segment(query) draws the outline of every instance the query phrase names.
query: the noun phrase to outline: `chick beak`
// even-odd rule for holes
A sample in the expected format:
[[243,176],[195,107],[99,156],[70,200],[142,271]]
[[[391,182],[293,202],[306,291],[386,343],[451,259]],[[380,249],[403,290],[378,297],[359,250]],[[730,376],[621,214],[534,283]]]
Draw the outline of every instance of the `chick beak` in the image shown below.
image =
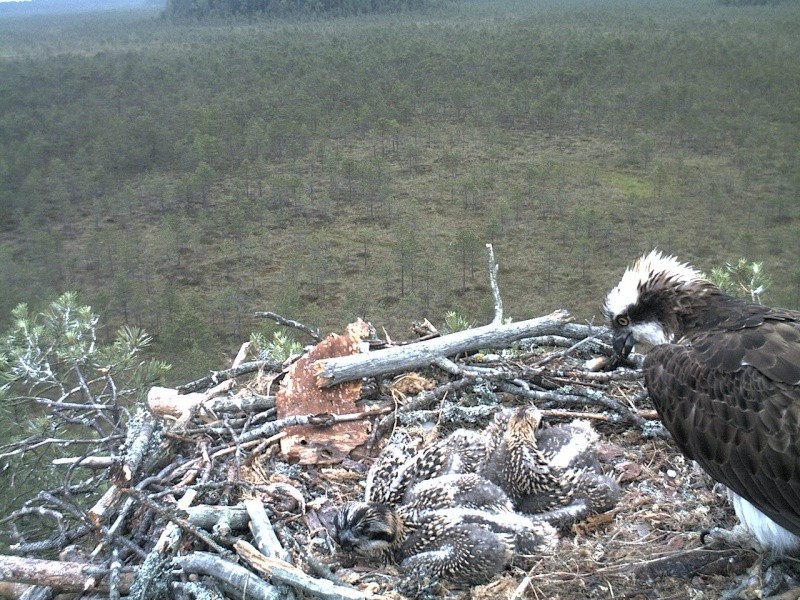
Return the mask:
[[345,551],[350,552],[354,550],[357,544],[356,537],[348,530],[344,530],[346,531],[338,532],[336,538],[341,548]]
[[616,355],[621,358],[627,358],[631,352],[635,344],[635,339],[630,331],[622,330],[615,332],[613,338],[613,349]]

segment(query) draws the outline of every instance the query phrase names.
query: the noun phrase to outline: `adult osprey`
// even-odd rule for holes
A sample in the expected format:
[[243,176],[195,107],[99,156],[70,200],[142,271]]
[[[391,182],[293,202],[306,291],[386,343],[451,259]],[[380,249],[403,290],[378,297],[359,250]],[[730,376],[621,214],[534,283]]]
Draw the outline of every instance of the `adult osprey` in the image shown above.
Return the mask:
[[653,250],[627,269],[618,285],[606,296],[602,311],[613,331],[615,352],[627,357],[636,341],[653,344],[644,361],[645,384],[665,425],[684,454],[699,463],[712,478],[728,487],[739,520],[764,548],[783,553],[800,548],[800,312],[750,303],[725,294],[693,267]]

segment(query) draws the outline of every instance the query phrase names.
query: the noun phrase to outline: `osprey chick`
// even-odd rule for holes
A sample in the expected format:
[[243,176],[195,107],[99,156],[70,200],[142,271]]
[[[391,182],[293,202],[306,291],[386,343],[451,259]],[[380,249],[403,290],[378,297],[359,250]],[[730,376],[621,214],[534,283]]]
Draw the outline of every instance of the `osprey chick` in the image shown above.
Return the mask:
[[347,503],[338,512],[334,520],[333,537],[345,551],[352,551],[371,559],[392,559],[398,562],[408,581],[423,581],[445,579],[458,585],[482,584],[501,571],[517,554],[536,555],[552,550],[557,539],[553,528],[547,522],[538,522],[515,513],[510,501],[501,489],[475,474],[451,474],[416,483],[406,494],[407,503],[397,506],[372,501]]
[[566,527],[591,515],[606,511],[614,507],[622,493],[617,483],[601,472],[596,452],[598,435],[586,421],[576,420],[571,423],[541,429],[541,412],[534,406],[499,411],[487,430],[487,436],[491,441],[487,460],[481,471],[485,478],[498,485],[508,494],[517,510],[558,527]]
[[763,548],[785,553],[800,548],[800,312],[763,306],[726,295],[693,267],[653,250],[627,269],[618,285],[608,294],[601,309],[614,334],[614,351],[625,358],[638,341],[653,345],[644,362],[645,384],[666,427],[685,456],[698,462],[712,478],[728,487],[738,519]]

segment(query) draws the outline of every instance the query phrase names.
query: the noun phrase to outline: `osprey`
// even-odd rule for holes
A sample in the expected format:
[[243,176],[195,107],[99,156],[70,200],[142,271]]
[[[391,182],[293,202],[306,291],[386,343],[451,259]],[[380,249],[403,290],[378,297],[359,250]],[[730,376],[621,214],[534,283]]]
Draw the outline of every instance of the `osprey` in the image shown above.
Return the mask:
[[766,549],[782,553],[800,549],[800,312],[764,306],[728,296],[698,271],[673,257],[654,251],[638,259],[607,296],[601,309],[613,332],[615,352],[626,357],[638,341],[654,345],[644,360],[645,383],[660,415],[681,451],[699,464],[713,479],[727,486],[736,513],[744,528]]

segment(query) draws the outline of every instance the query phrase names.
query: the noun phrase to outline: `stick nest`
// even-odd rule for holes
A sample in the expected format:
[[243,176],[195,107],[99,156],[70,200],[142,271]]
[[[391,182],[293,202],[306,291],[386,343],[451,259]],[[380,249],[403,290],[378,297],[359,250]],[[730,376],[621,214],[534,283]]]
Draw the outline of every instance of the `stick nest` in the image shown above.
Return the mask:
[[[460,427],[482,429],[502,407],[535,403],[550,424],[579,417],[590,419],[602,438],[598,451],[605,473],[613,475],[624,489],[620,503],[611,511],[582,521],[561,537],[557,551],[523,567],[515,565],[486,585],[446,591],[446,598],[716,598],[754,558],[742,552],[714,551],[700,546],[699,533],[708,527],[733,525],[732,514],[723,495],[700,470],[684,459],[661,429],[636,368],[601,370],[597,366],[611,355],[602,331],[592,330],[576,336],[573,327],[562,335],[526,340],[509,349],[458,356],[426,368],[365,379],[348,419],[365,422],[368,438],[346,455],[304,464],[290,462],[281,446],[293,426],[311,427],[318,434],[307,443],[316,444],[342,416],[278,417],[275,393],[288,371],[267,358],[187,385],[183,390],[202,395],[214,384],[228,381],[220,393],[158,415],[146,409],[127,425],[125,439],[110,465],[90,467],[72,464],[61,488],[42,492],[3,521],[14,552],[28,559],[46,559],[87,566],[84,597],[181,598],[257,598],[249,587],[186,558],[193,556],[228,571],[228,565],[239,565],[281,597],[395,597],[396,566],[351,564],[337,549],[329,533],[333,516],[342,503],[363,498],[365,475],[373,459],[391,436],[425,444]],[[244,502],[254,498],[262,503],[279,546],[258,548],[291,562],[300,584],[245,555],[242,543],[256,544]]]

